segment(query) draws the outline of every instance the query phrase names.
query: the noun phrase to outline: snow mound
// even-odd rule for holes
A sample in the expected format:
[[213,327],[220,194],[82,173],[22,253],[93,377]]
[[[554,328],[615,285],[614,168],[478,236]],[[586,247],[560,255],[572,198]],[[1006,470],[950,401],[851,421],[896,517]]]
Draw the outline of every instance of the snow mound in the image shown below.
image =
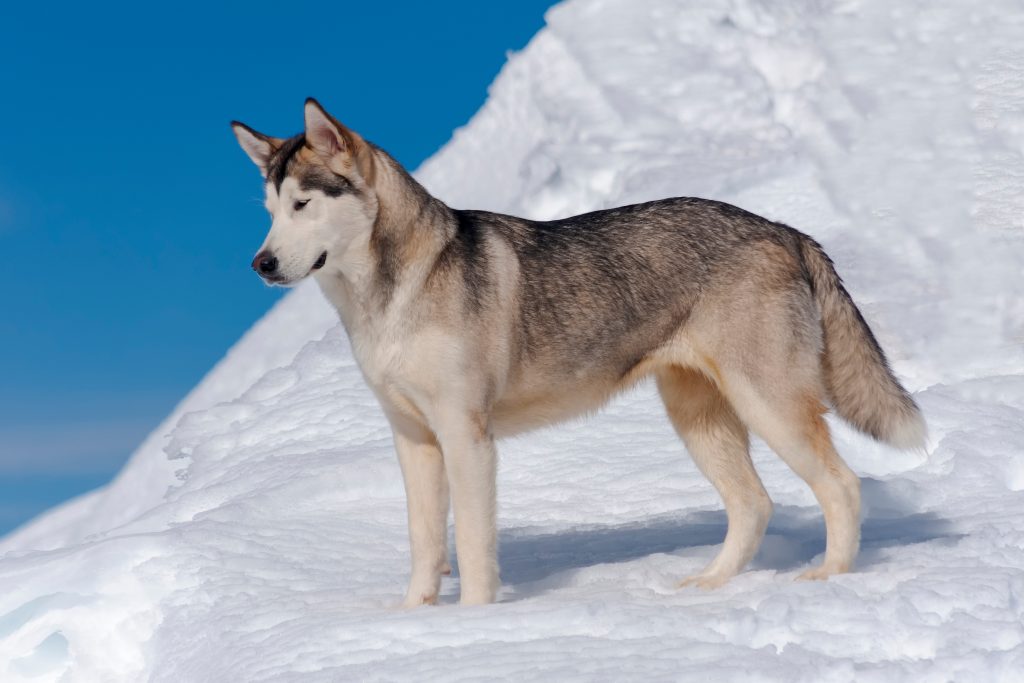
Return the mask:
[[499,505],[503,589],[499,605],[454,608],[458,577],[444,582],[441,608],[398,611],[408,565],[403,489],[385,423],[352,358],[347,341],[316,291],[301,287],[258,323],[140,449],[115,482],[48,515],[3,541],[0,563],[0,678],[7,680],[155,681],[593,679],[842,681],[851,680],[1019,680],[1024,667],[1024,200],[1024,13],[1012,0],[975,4],[737,0],[574,0],[551,10],[546,28],[504,68],[478,116],[417,173],[433,192],[458,207],[488,208],[544,218],[663,196],[694,195],[726,200],[808,232],[824,244],[930,422],[928,457],[891,451],[835,423],[836,446],[864,481],[863,549],[857,571],[823,583],[795,583],[791,579],[825,550],[821,515],[807,487],[759,442],[753,456],[777,507],[766,540],[750,571],[716,592],[676,588],[677,580],[710,560],[727,524],[715,493],[684,454],[649,386],[623,397],[598,417],[502,443]]

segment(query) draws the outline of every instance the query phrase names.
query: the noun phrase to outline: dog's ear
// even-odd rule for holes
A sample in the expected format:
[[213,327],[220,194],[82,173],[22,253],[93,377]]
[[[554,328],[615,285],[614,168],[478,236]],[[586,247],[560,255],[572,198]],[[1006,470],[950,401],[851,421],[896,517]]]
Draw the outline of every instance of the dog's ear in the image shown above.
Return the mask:
[[269,159],[284,141],[280,139],[264,135],[237,121],[231,121],[231,127],[241,147],[259,168],[262,175],[266,177]]
[[326,160],[338,155],[352,156],[355,150],[354,134],[327,113],[319,103],[313,98],[308,98],[305,103],[304,114],[306,143]]
[[306,144],[324,160],[329,168],[341,174],[348,172],[354,165],[367,181],[371,181],[373,166],[369,146],[360,136],[343,125],[333,117],[313,98],[307,98],[304,110]]

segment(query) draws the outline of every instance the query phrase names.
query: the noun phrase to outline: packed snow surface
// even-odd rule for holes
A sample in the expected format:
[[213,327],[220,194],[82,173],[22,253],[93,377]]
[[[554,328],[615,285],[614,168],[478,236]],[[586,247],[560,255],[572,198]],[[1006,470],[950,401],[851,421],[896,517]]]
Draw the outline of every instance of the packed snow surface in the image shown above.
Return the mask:
[[838,449],[864,480],[863,549],[856,572],[816,584],[792,580],[824,551],[824,527],[808,488],[758,441],[753,456],[777,507],[763,547],[749,571],[715,592],[675,586],[712,558],[727,526],[718,497],[685,455],[649,385],[619,399],[599,416],[501,443],[500,550],[504,588],[495,606],[459,608],[457,576],[445,580],[441,607],[399,611],[408,565],[403,488],[384,419],[353,361],[344,333],[315,288],[303,285],[253,328],[105,488],[50,513],[0,543],[0,681],[545,680],[1010,681],[1024,679],[1024,10],[1018,2],[670,0],[573,0],[550,11],[547,26],[501,73],[483,110],[417,173],[430,190],[456,207],[494,209],[543,219],[664,196],[693,195],[725,200],[806,231],[824,243],[931,426],[927,454],[896,453],[833,422]]

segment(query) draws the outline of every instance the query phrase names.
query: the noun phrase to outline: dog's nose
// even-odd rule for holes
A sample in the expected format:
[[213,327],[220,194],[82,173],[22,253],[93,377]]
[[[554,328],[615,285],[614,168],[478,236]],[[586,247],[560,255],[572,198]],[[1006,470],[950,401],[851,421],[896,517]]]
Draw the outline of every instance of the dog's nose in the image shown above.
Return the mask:
[[252,264],[252,268],[262,275],[270,275],[277,269],[278,263],[277,258],[267,251],[262,251],[254,257]]

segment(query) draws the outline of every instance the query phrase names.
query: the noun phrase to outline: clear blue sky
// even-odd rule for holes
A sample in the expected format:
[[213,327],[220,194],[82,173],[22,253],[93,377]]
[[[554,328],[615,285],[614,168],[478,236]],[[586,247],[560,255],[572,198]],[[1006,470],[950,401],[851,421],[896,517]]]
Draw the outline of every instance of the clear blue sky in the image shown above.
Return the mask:
[[487,87],[512,49],[521,49],[542,25],[548,0],[461,1],[446,2],[208,3],[8,3],[0,20],[0,236],[5,286],[0,311],[0,535],[59,501],[109,481],[136,445],[281,293],[263,287],[249,270],[249,261],[269,225],[261,207],[259,175],[237,145],[227,123],[236,118],[270,134],[287,135],[301,130],[303,99],[313,95],[344,122],[387,149],[412,170],[438,148],[483,104]]

